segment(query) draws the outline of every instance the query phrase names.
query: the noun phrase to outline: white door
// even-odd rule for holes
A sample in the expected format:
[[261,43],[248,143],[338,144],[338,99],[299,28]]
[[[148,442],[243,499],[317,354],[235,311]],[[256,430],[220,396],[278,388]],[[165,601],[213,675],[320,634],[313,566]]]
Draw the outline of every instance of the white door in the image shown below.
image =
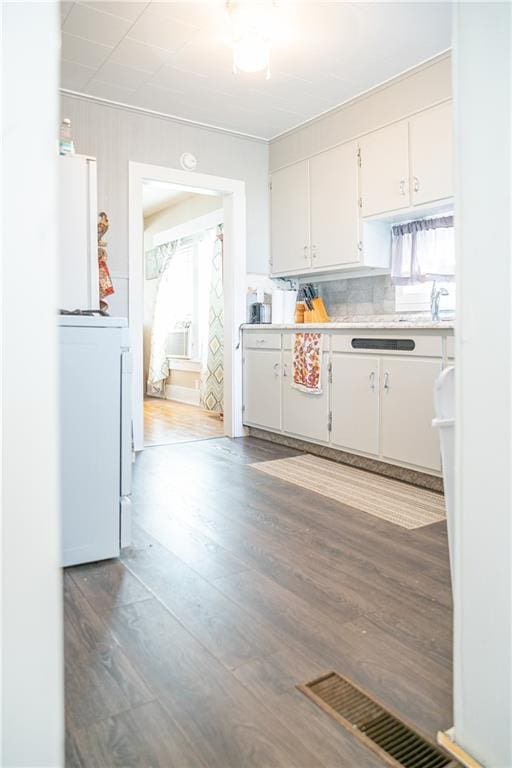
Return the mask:
[[357,142],[350,142],[311,158],[310,163],[311,256],[313,269],[319,269],[333,266],[358,262],[360,257],[358,249],[358,181]]
[[261,349],[245,349],[243,355],[243,401],[244,407],[243,418],[244,424],[276,430],[281,430],[281,350]]
[[331,411],[332,409],[332,428],[331,441],[341,448],[378,456],[379,446],[379,370],[380,362],[378,357],[369,355],[332,353]]
[[411,181],[413,204],[417,205],[446,198],[453,196],[453,150],[452,127],[452,103],[450,102],[416,115],[410,121]]
[[309,243],[309,218],[308,161],[302,161],[272,174],[271,183],[271,231],[272,273],[279,274],[285,274],[310,268],[311,262]]
[[292,354],[291,350],[284,350],[283,356],[282,400],[283,431],[289,434],[315,441],[327,442],[329,438],[329,430],[328,425],[329,413],[328,352],[323,352],[321,377],[322,387],[322,394],[307,393],[294,388],[292,384],[293,379]]
[[408,122],[402,121],[369,134],[360,139],[359,144],[361,150],[360,191],[362,206],[362,214],[365,217],[410,206],[409,183]]
[[441,371],[442,365],[440,360],[422,360],[415,358],[395,358],[387,357],[382,359],[381,378],[381,450],[383,458],[414,465],[422,469],[441,470],[439,436],[432,426],[434,415],[434,384]]

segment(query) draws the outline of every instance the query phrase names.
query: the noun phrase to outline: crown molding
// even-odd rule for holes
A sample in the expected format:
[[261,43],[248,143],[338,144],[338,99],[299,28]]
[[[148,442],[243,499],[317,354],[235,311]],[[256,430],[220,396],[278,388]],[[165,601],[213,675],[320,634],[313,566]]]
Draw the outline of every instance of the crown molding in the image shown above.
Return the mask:
[[375,85],[344,101],[339,104],[324,111],[313,117],[301,122],[286,130],[271,137],[269,144],[288,136],[339,112],[351,105],[363,100],[380,91],[384,90],[394,84],[405,80],[423,70],[427,69],[441,61],[450,58],[451,54],[451,48],[444,51],[409,68]]
[[207,130],[242,139],[265,144],[269,144],[269,139],[251,134],[229,129],[214,125],[148,109],[97,97],[92,95],[63,88],[60,88],[60,93],[65,96],[94,103],[101,105],[134,113],[147,115],[161,119],[165,119],[178,124]]

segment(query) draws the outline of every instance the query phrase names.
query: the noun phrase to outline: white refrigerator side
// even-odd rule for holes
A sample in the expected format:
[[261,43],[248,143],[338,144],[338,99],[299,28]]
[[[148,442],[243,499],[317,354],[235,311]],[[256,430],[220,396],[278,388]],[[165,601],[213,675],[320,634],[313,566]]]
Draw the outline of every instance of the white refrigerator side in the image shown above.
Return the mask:
[[99,309],[99,281],[97,251],[97,181],[96,162],[94,158],[78,155],[59,156],[59,308],[71,310],[76,309]]

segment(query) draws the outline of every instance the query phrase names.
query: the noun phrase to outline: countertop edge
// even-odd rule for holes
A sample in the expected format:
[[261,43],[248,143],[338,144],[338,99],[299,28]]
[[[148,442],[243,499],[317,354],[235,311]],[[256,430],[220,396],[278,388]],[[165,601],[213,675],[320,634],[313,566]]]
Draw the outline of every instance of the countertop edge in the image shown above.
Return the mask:
[[406,322],[393,322],[370,322],[366,323],[354,322],[315,323],[293,324],[254,324],[246,323],[241,325],[241,330],[246,330],[262,332],[267,331],[278,331],[287,330],[296,332],[317,330],[321,331],[336,330],[374,330],[397,331],[405,330],[410,331],[426,330],[442,332],[443,331],[454,331],[454,322],[450,321],[440,321],[436,323]]

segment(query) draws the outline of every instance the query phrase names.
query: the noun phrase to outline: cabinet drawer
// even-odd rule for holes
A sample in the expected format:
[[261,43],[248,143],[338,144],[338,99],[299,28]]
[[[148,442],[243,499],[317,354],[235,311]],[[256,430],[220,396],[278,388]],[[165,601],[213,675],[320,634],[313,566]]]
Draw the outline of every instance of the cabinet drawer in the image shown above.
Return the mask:
[[[283,350],[291,350],[293,349],[295,333],[287,333],[283,335]],[[330,335],[327,333],[323,333],[322,342],[322,352],[324,353],[329,352],[330,346]],[[317,333],[322,331],[314,330],[297,330],[296,333]]]
[[244,348],[249,349],[273,349],[277,350],[281,349],[281,334],[278,332],[267,332],[245,331],[244,329],[243,336]]
[[437,335],[428,335],[422,336],[404,331],[388,333],[377,333],[367,332],[363,330],[347,333],[334,333],[331,342],[333,352],[345,352],[384,355],[399,355],[409,357],[442,357],[442,337]]

